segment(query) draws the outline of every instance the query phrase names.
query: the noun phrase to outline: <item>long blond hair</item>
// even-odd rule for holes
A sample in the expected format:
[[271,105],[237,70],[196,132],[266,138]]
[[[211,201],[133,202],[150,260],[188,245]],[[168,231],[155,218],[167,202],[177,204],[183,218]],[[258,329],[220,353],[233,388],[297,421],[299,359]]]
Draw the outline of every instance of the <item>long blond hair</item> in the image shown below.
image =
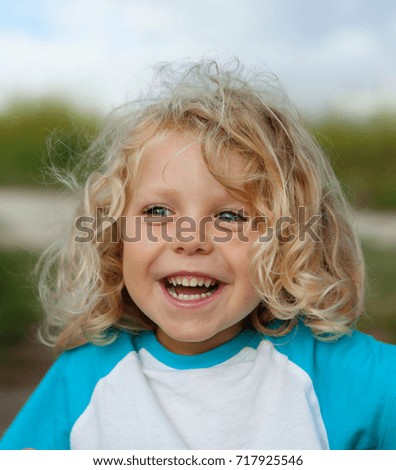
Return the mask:
[[[261,298],[261,304],[246,318],[246,324],[269,335],[284,335],[301,318],[317,337],[324,340],[334,339],[349,332],[363,311],[365,284],[365,268],[360,244],[351,224],[352,211],[326,157],[304,127],[299,116],[279,89],[275,90],[267,74],[250,76],[240,64],[223,69],[213,60],[193,64],[161,66],[157,76],[155,94],[130,104],[114,114],[83,158],[88,167],[96,167],[81,185],[76,183],[75,189],[80,201],[74,217],[88,216],[97,221],[98,215],[109,218],[108,225],[96,224],[94,239],[87,243],[75,243],[77,231],[74,225],[66,236],[44,252],[40,260],[40,296],[46,315],[41,334],[44,341],[62,350],[75,347],[88,341],[103,344],[113,340],[118,328],[136,332],[156,327],[137,307],[125,289],[122,274],[122,240],[113,241],[119,232],[119,221],[130,196],[140,159],[145,149],[158,135],[173,131],[192,132],[199,136],[204,161],[214,177],[241,200],[248,201],[254,209],[254,215],[262,218],[261,230],[276,226],[276,221],[283,217],[298,221],[303,207],[305,219],[320,216],[314,229],[319,239],[299,236],[299,224],[289,225],[284,233],[277,233],[265,243],[258,241],[251,247],[250,278]],[[245,160],[245,171],[236,181],[227,174],[227,150],[236,151]],[[274,320],[283,320],[274,328]]]

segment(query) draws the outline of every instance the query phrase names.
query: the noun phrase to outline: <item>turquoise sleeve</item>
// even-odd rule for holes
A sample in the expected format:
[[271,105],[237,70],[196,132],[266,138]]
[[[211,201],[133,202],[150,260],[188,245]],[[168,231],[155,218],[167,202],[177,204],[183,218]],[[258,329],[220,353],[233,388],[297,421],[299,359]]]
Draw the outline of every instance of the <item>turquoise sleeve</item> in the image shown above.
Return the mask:
[[341,340],[338,348],[334,348],[332,355],[326,351],[324,346],[317,356],[323,355],[323,366],[316,370],[314,377],[319,400],[323,405],[323,416],[329,435],[331,449],[384,450],[396,449],[396,346],[382,343],[369,336],[356,332],[350,337],[346,337]]
[[345,336],[334,342],[323,342],[314,339],[310,329],[299,323],[298,328],[287,336],[272,340],[279,351],[284,353],[294,362],[308,373],[313,383],[332,450],[396,450],[396,346],[380,342],[368,335],[355,331],[349,336]]
[[97,383],[111,371],[122,358],[132,350],[132,343],[129,335],[125,333],[120,333],[115,341],[106,346],[96,346],[91,343],[63,353],[53,365],[19,413],[0,441],[0,450],[15,450],[27,448],[32,448],[40,450],[65,450],[70,449],[70,434],[75,423],[88,405]]

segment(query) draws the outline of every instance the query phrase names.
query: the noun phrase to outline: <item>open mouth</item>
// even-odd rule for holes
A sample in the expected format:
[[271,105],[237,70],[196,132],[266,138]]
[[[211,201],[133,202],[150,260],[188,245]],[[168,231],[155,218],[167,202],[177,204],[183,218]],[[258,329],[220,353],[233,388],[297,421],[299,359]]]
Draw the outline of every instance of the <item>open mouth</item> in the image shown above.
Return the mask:
[[186,301],[193,300],[204,299],[213,295],[218,289],[221,283],[214,279],[199,277],[178,277],[168,277],[163,279],[163,283],[168,292],[173,298]]

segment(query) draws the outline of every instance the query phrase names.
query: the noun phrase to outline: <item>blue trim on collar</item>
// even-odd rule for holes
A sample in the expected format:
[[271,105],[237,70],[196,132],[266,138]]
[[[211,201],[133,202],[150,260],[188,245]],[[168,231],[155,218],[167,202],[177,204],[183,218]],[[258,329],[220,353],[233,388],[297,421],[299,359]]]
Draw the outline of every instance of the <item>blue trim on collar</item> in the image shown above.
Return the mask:
[[170,351],[159,342],[154,331],[146,331],[132,337],[137,352],[142,349],[146,350],[160,362],[172,368],[182,370],[190,369],[207,368],[217,365],[226,361],[240,352],[245,347],[256,349],[262,339],[258,333],[254,330],[244,330],[227,342],[213,349],[203,353],[195,355],[183,355],[174,353]]

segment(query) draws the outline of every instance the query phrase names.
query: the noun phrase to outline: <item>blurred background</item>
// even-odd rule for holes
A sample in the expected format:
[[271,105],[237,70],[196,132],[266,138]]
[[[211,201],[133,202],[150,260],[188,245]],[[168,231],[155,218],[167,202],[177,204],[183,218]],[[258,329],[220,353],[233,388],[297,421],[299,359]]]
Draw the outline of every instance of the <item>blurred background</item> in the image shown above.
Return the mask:
[[366,313],[358,327],[383,341],[396,343],[396,5],[393,0],[335,0],[329,3],[310,0],[162,0],[16,0],[12,2],[0,0],[0,398],[1,408],[0,433],[4,430],[53,360],[52,353],[38,344],[34,333],[41,316],[31,271],[40,253],[62,230],[62,222],[70,213],[73,204],[72,197],[51,181],[44,169],[48,162],[50,142],[57,142],[50,151],[57,164],[66,166],[86,146],[86,136],[94,136],[106,114],[126,101],[137,97],[143,85],[150,80],[150,66],[158,62],[209,57],[224,61],[236,55],[246,66],[269,70],[274,73],[327,153],[356,213],[355,225],[362,240],[369,278]]

